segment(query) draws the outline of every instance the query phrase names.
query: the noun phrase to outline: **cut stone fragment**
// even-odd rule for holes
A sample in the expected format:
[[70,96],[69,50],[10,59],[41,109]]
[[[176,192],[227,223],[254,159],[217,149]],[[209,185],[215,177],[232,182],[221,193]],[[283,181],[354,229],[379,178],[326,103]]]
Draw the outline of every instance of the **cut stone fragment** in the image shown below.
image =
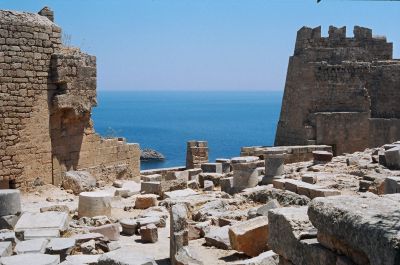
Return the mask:
[[158,241],[158,232],[157,228],[154,224],[150,224],[148,225],[140,228],[141,241],[149,243],[154,243]]
[[218,163],[222,163],[222,173],[227,173],[231,172],[231,161],[230,159],[218,158],[215,161]]
[[220,179],[220,181],[221,191],[225,192],[229,194],[233,194],[234,193],[233,184],[233,177],[226,177],[228,178],[224,178]]
[[15,189],[0,189],[0,216],[15,215],[19,214],[21,212],[20,191]]
[[267,251],[255,257],[248,259],[232,263],[232,265],[278,265],[279,261],[279,255],[278,255],[272,251]]
[[283,150],[267,150],[264,155],[265,163],[265,176],[262,181],[262,184],[265,185],[272,184],[272,182],[275,177],[275,176],[279,176],[283,174],[284,167],[284,163],[285,151]]
[[400,193],[400,177],[387,177],[386,179],[385,177],[384,192],[386,194]]
[[219,227],[212,226],[205,236],[206,244],[209,246],[213,246],[217,248],[223,249],[227,250],[232,248],[231,247],[229,236],[229,226]]
[[183,247],[188,246],[189,241],[188,236],[188,224],[187,220],[188,216],[188,210],[184,204],[176,204],[171,206],[170,213],[170,261],[172,265],[176,265],[178,264],[175,258],[175,256]]
[[40,238],[42,239],[34,239],[25,241],[21,241],[18,243],[17,244],[15,248],[15,252],[18,254],[38,253],[44,253],[47,245],[48,244],[48,240],[46,239]]
[[35,265],[55,265],[60,263],[60,258],[58,255],[36,254],[20,254],[22,255],[18,255],[7,257],[2,257],[0,260],[0,264],[3,265],[20,265],[24,264]]
[[68,265],[94,264],[98,264],[97,263],[101,255],[71,255],[66,257],[66,262],[69,262]]
[[66,256],[69,255],[72,249],[75,245],[75,240],[71,238],[56,238],[50,240],[46,247],[46,254],[52,254],[52,255],[56,254],[60,255],[60,260],[65,260]]
[[278,208],[282,207],[276,199],[274,199],[269,201],[264,205],[262,206],[257,209],[256,214],[259,216],[268,216],[268,211],[272,209]]
[[93,190],[96,186],[96,178],[86,171],[68,171],[65,175],[62,180],[62,187],[66,190],[71,190],[77,195],[82,192],[89,191]]
[[100,256],[98,260],[98,265],[157,265],[154,258],[142,256],[135,247],[126,246],[116,250],[106,253]]
[[268,248],[267,244],[268,240],[268,217],[264,216],[260,216],[247,221],[232,225],[229,230],[229,237],[232,248],[249,256],[254,257],[267,250]]
[[217,173],[222,174],[223,172],[222,167],[222,163],[205,163],[201,165],[201,168],[204,173]]
[[330,152],[326,151],[313,151],[312,154],[313,154],[314,162],[320,162],[324,163],[329,162],[332,160],[333,156],[334,155]]
[[76,241],[76,243],[81,243],[89,241],[93,239],[100,240],[104,238],[104,235],[99,233],[88,233],[84,234],[76,234],[70,237]]
[[31,213],[27,212],[23,213],[21,217],[18,221],[15,227],[15,232],[18,233],[23,234],[23,238],[30,239],[36,237],[41,237],[40,234],[43,234],[43,237],[51,236],[67,230],[68,226],[69,218],[67,213],[63,212],[57,212],[49,211],[51,212],[35,213]]
[[103,192],[82,192],[79,196],[78,217],[89,217],[100,216],[104,215],[110,217],[111,215],[111,200],[112,198],[110,194]]
[[5,229],[14,230],[15,226],[19,219],[19,216],[15,215],[8,215],[6,216],[1,216],[0,219],[0,230],[3,229]]
[[129,236],[133,235],[136,233],[138,225],[136,219],[128,218],[123,218],[125,219],[121,219],[119,222],[122,228],[122,233]]
[[39,238],[49,239],[56,238],[60,237],[60,230],[58,229],[50,229],[46,228],[48,229],[29,229],[25,230],[21,233],[17,233],[21,239],[22,240],[41,239]]
[[244,189],[254,187],[258,185],[259,180],[259,176],[257,168],[259,167],[259,157],[248,157],[232,158],[233,182],[233,188],[235,192],[239,192]]
[[135,204],[135,208],[138,209],[146,209],[155,206],[157,206],[157,195],[153,194],[145,194],[143,195],[139,195],[136,197]]
[[213,191],[214,189],[214,183],[212,181],[206,180],[204,182],[204,191]]
[[385,156],[386,166],[391,169],[400,169],[400,146],[396,146],[396,147],[386,150],[384,154]]
[[153,194],[160,195],[162,194],[161,189],[161,182],[157,181],[152,181],[150,182],[142,182],[141,185],[141,192],[147,194]]
[[172,192],[165,192],[164,194],[164,198],[168,198],[173,199],[190,196],[199,194],[197,192],[191,189],[187,188],[187,189],[171,191]]
[[0,242],[0,258],[2,257],[11,256],[13,252],[12,245],[12,243],[10,242]]
[[380,197],[365,194],[361,196],[338,196],[314,199],[310,204],[308,212],[310,220],[318,230],[318,240],[325,246],[343,253],[352,259],[356,264],[398,264],[400,261],[400,245],[396,242],[400,242],[400,215],[398,214],[400,207],[400,194],[393,194]]
[[40,212],[55,211],[60,212],[64,212],[68,214],[69,214],[70,210],[68,206],[66,205],[51,205],[53,206],[42,207],[40,208]]
[[97,227],[93,227],[89,228],[89,231],[93,233],[99,233],[103,235],[104,235],[104,237],[111,241],[118,240],[120,236],[120,225],[116,223],[114,224],[109,224]]
[[161,181],[161,176],[162,178],[161,174],[154,174],[150,175],[146,175],[141,177],[141,180],[144,182],[148,182]]

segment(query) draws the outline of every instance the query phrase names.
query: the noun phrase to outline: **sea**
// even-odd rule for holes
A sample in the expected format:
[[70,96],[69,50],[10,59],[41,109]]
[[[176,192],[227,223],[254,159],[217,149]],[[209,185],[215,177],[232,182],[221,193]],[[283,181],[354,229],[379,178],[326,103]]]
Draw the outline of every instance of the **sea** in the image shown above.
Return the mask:
[[125,137],[128,142],[139,143],[142,149],[147,148],[159,151],[167,158],[163,161],[141,162],[141,170],[170,167],[184,166],[186,157],[186,142],[190,140],[201,140],[208,141],[209,149],[209,162],[213,161],[217,158],[230,158],[240,155],[240,148],[244,146],[268,146],[273,145],[283,95],[283,91],[198,91],[103,91],[99,90],[98,95],[98,106],[93,109],[92,117],[94,121],[95,130],[104,137]]

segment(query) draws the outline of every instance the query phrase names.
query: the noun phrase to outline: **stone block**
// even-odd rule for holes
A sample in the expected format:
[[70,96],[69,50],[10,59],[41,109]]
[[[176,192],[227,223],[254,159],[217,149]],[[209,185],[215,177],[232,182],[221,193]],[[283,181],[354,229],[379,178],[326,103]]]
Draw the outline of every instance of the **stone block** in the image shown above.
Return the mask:
[[150,175],[145,175],[141,177],[141,180],[144,182],[148,182],[161,181],[162,176],[160,175],[162,174],[154,174]]
[[154,258],[145,256],[138,252],[136,248],[131,246],[125,246],[118,249],[104,254],[99,257],[98,261],[98,265],[157,265]]
[[285,151],[283,150],[267,150],[264,155],[265,167],[265,176],[262,183],[264,185],[272,184],[272,182],[275,176],[279,176],[283,174],[284,166]]
[[0,216],[14,215],[18,215],[21,211],[20,192],[19,190],[13,189],[2,189],[4,190],[0,190]]
[[157,195],[153,194],[143,194],[145,195],[140,195],[136,197],[135,204],[135,208],[138,209],[146,209],[155,206],[157,206]]
[[225,175],[218,173],[203,173],[199,174],[199,183],[201,188],[204,188],[204,181],[211,181],[213,182],[215,186],[220,186],[220,181],[223,177]]
[[58,255],[54,255],[42,254],[34,253],[36,254],[24,254],[6,257],[1,258],[0,260],[0,264],[5,265],[20,265],[24,264],[37,265],[55,265],[60,263],[60,258]]
[[196,168],[194,169],[189,169],[185,170],[188,172],[188,179],[189,181],[194,180],[198,180],[198,175],[203,172],[200,168]]
[[281,264],[299,264],[328,265],[336,265],[336,263],[338,256],[333,252],[319,244],[316,238],[317,234],[317,231],[308,218],[307,211],[307,206],[301,207],[285,207],[271,210],[268,212],[269,226],[269,231],[268,246],[276,253],[283,257],[287,262]]
[[82,192],[89,191],[93,190],[96,186],[96,178],[86,171],[68,171],[62,179],[62,187],[66,190],[71,190],[77,195]]
[[187,187],[187,181],[182,179],[175,179],[177,180],[161,181],[161,195],[162,197],[164,193],[167,192],[178,190],[186,189]]
[[66,256],[70,254],[72,249],[75,245],[75,239],[69,238],[55,238],[50,240],[46,247],[46,251],[45,252],[46,254],[59,255],[61,260],[65,260]]
[[253,257],[257,256],[268,249],[267,243],[268,241],[268,216],[260,216],[247,221],[232,225],[229,230],[229,237],[232,248],[249,256]]
[[199,189],[199,184],[197,180],[191,180],[187,182],[188,188],[193,189],[191,190],[195,190]]
[[[83,255],[71,255],[66,257],[65,265],[72,265],[93,264],[98,264],[98,261],[101,256],[102,255],[87,255],[81,254]],[[109,262],[108,264],[110,264]],[[113,264],[112,262],[111,264]]]
[[12,243],[10,242],[0,242],[0,258],[2,257],[11,256],[13,252],[12,245]]
[[24,241],[18,242],[15,248],[15,252],[18,254],[38,253],[40,253],[44,254],[46,249],[47,243],[48,245],[48,240],[46,239],[40,238],[42,239],[35,239]]
[[112,197],[108,193],[102,192],[83,192],[79,194],[78,217],[83,217],[106,216],[111,217],[111,201]]
[[59,229],[49,228],[45,228],[43,229],[29,229],[25,230],[22,232],[17,234],[20,238],[22,240],[43,239],[41,238],[48,239],[56,238],[60,237],[60,231]]
[[158,241],[158,231],[157,227],[154,224],[150,224],[140,228],[141,241],[149,243],[154,243]]
[[109,240],[113,241],[115,240],[119,240],[120,234],[120,225],[116,223],[112,224],[108,224],[96,227],[90,227],[89,230],[92,233],[99,233]]
[[220,249],[224,249],[226,250],[231,249],[231,246],[229,236],[229,226],[219,227],[212,226],[209,231],[205,234],[206,245],[211,246],[213,246]]
[[1,216],[0,219],[0,230],[3,229],[15,230],[14,229],[14,228],[19,219],[19,216],[15,215],[8,215],[6,216]]
[[169,192],[165,192],[164,195],[164,199],[168,198],[173,199],[179,198],[182,197],[186,197],[199,194],[197,192],[191,189],[187,188],[188,189],[176,190]]
[[326,163],[331,161],[333,157],[333,154],[331,152],[325,151],[314,151],[312,152],[313,156],[314,162],[319,163]]
[[214,183],[212,181],[206,180],[204,182],[204,186],[203,190],[206,191],[213,191],[214,189]]
[[165,227],[166,223],[165,224],[165,219],[160,216],[150,216],[148,217],[143,217],[139,218],[136,220],[138,225],[138,227],[142,227],[146,226],[150,224],[153,224],[157,226],[158,227]]
[[203,163],[205,164],[201,164],[201,168],[204,173],[217,173],[222,174],[223,172],[222,167],[222,163]]
[[64,212],[54,212],[32,213],[26,212],[22,214],[15,227],[15,232],[24,234],[23,238],[28,239],[29,237],[27,234],[31,233],[33,236],[36,232],[39,236],[42,232],[45,236],[47,230],[51,234],[58,230],[58,234],[67,230],[68,226],[69,219],[68,215]]
[[217,163],[221,163],[222,165],[222,173],[226,173],[224,174],[231,172],[231,164],[230,166],[231,162],[230,159],[218,158],[217,158],[215,162]]
[[269,201],[264,205],[260,207],[256,210],[256,215],[259,216],[268,216],[268,211],[272,209],[280,208],[281,206],[279,202],[275,199],[273,199]]
[[318,230],[318,240],[324,245],[329,248],[342,253],[349,257],[357,264],[396,264],[400,259],[400,245],[396,243],[400,241],[400,236],[398,232],[400,229],[400,215],[398,214],[400,205],[400,194],[385,195],[381,197],[374,195],[367,194],[359,196],[338,196],[314,199],[309,205],[308,214],[311,222]]
[[279,255],[278,255],[272,251],[266,251],[255,257],[248,259],[232,263],[232,265],[278,265],[279,261]]
[[[258,157],[253,157],[252,156],[248,157],[232,158],[233,182],[233,188],[235,192],[239,192],[244,189],[254,187],[258,185],[258,173],[257,169],[259,166],[258,161],[259,161]],[[241,161],[248,161],[246,162],[239,162]]]
[[384,189],[384,193],[387,194],[400,193],[400,177],[387,177],[386,179],[385,177]]
[[161,195],[161,182],[157,181],[158,182],[142,182],[141,185],[141,192],[147,194],[152,194]]
[[233,177],[226,177],[228,178],[224,178],[220,179],[220,181],[221,191],[225,192],[229,194],[233,194],[234,193],[233,186]]
[[400,169],[400,146],[396,146],[398,147],[391,148],[385,151],[385,158],[386,166],[391,169],[396,169],[396,170]]
[[171,207],[170,212],[170,261],[172,265],[176,265],[178,264],[174,256],[183,248],[188,245],[189,241],[188,236],[188,224],[187,220],[188,216],[188,210],[184,204],[176,204]]

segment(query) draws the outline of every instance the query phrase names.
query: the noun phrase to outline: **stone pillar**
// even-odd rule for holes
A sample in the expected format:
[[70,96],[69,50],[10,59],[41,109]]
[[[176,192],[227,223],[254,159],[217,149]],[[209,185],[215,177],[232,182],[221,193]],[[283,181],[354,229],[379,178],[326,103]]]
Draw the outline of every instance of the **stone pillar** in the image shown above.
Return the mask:
[[258,157],[254,156],[247,156],[243,157],[237,157],[231,159],[231,163],[233,171],[233,192],[239,192],[246,188],[255,187],[258,183],[258,176],[259,176],[257,168],[260,166],[260,161]]
[[285,151],[283,150],[267,150],[264,155],[265,161],[265,175],[262,180],[262,184],[265,185],[272,184],[273,179],[283,174],[284,166],[284,161]]
[[177,265],[176,256],[177,253],[186,246],[188,246],[189,241],[188,238],[188,233],[189,233],[187,220],[188,216],[188,212],[186,206],[183,204],[176,204],[171,207],[170,214],[170,259],[171,265]]
[[219,158],[217,159],[216,160],[217,163],[222,163],[222,173],[229,173],[231,170],[231,163],[230,159]]
[[205,141],[188,141],[187,144],[186,166],[187,169],[200,168],[202,163],[207,163],[208,161],[208,143]]
[[91,217],[103,215],[110,217],[111,215],[111,199],[112,199],[111,195],[104,192],[83,192],[79,194],[78,217]]

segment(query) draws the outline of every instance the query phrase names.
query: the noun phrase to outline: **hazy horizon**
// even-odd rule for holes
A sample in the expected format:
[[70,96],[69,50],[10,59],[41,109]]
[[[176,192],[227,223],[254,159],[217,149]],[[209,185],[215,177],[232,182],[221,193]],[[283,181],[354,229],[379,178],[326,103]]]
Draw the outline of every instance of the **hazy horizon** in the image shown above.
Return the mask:
[[84,0],[37,0],[33,1],[15,0],[3,0],[0,5],[1,9],[36,12],[47,5],[55,12],[55,22],[62,27],[64,34],[71,37],[71,44],[97,57],[98,69],[98,90],[103,91],[216,91],[281,91],[284,87],[289,56],[293,54],[294,44],[297,30],[303,26],[315,27],[321,25],[323,37],[328,35],[328,25],[347,26],[347,35],[352,36],[353,25],[358,25],[372,28],[375,35],[385,35],[389,41],[394,43],[394,58],[400,58],[400,35],[398,28],[400,9],[400,2],[392,1],[345,1],[325,0],[318,4],[313,0],[252,0],[214,0],[190,1],[168,0],[128,1]]

